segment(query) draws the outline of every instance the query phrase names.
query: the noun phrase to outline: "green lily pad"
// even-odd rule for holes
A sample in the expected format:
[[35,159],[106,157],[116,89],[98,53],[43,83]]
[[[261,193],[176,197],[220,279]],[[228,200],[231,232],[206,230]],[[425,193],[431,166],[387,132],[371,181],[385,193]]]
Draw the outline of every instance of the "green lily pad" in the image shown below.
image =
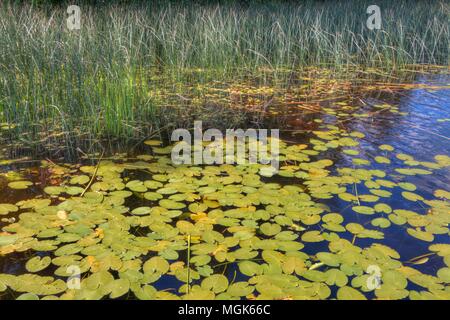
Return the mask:
[[375,212],[374,208],[366,206],[353,206],[352,209],[354,211],[361,214],[370,215],[374,214]]
[[219,293],[225,291],[228,287],[228,283],[229,285],[228,279],[223,275],[216,274],[208,277],[203,280],[201,284],[201,287],[207,290],[211,290],[215,293]]
[[394,147],[390,146],[392,145],[382,144],[384,145],[380,145],[379,148],[380,150],[387,151],[394,151]]
[[90,181],[90,177],[86,175],[80,175],[76,176],[73,176],[70,180],[70,184],[78,184],[82,185],[86,184]]
[[323,236],[322,235],[319,231],[317,231],[313,230],[315,231],[310,231],[306,232],[301,236],[301,240],[305,242],[320,242],[324,240]]
[[128,279],[117,279],[119,280],[114,280],[110,285],[110,291],[111,289],[110,298],[113,299],[118,298],[124,295],[129,292],[130,287],[130,283]]
[[17,300],[39,300],[39,298],[36,294],[30,293],[26,293],[22,294],[15,299]]
[[18,211],[18,207],[16,205],[4,203],[5,204],[0,204],[0,215],[6,215],[11,212],[16,212]]
[[402,196],[406,199],[412,201],[421,201],[426,200],[423,197],[415,193],[410,192],[406,191],[404,191],[403,193],[402,191]]
[[263,270],[261,265],[256,263],[252,261],[241,261],[243,262],[239,262],[238,266],[241,273],[248,276],[252,276],[256,275],[261,274]]
[[139,215],[139,216],[143,215],[147,215],[150,214],[151,210],[151,208],[149,207],[140,207],[133,209],[131,212],[131,214],[135,215]]
[[340,300],[367,300],[365,296],[362,293],[355,289],[347,286],[346,286],[339,288],[339,290],[337,292],[337,299]]
[[410,235],[416,238],[424,241],[431,242],[434,240],[434,235],[431,233],[424,231],[408,228],[407,231]]
[[25,189],[34,184],[30,181],[15,181],[8,183],[8,187],[12,189],[18,189],[16,190]]
[[263,223],[260,227],[261,232],[266,235],[268,236],[272,236],[278,234],[280,231],[281,233],[281,226],[277,224],[273,224],[269,223],[265,222],[267,223]]

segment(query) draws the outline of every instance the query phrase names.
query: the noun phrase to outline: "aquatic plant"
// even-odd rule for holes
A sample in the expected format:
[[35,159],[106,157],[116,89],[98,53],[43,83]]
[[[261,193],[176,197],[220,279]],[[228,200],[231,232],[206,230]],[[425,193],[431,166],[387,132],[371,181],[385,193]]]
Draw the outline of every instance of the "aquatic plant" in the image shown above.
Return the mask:
[[[325,156],[328,150],[342,149],[351,150],[358,149],[365,134],[328,124],[321,124],[306,144],[290,144],[280,141],[280,171],[272,176],[265,174],[264,165],[252,164],[230,165],[173,165],[164,148],[155,140],[147,140],[148,151],[131,160],[119,155],[115,160],[100,159],[95,165],[81,165],[59,164],[43,161],[40,168],[50,173],[46,182],[40,186],[35,177],[37,170],[23,169],[19,175],[4,176],[10,181],[6,188],[37,192],[39,196],[0,205],[0,215],[4,217],[0,239],[0,262],[13,254],[23,256],[25,272],[0,274],[0,291],[6,297],[21,299],[99,299],[103,298],[172,299],[368,299],[448,299],[450,248],[448,243],[450,215],[450,196],[448,191],[437,188],[432,196],[424,196],[409,179],[416,175],[428,175],[450,168],[450,158],[446,155],[434,155],[434,161],[422,161],[400,152],[390,145],[382,144],[378,150],[390,163],[377,161],[380,168],[370,168],[371,162],[365,153],[348,154],[350,166],[339,165]],[[419,243],[425,243],[423,255],[405,258],[399,253],[401,246],[384,244],[386,237],[406,237]],[[79,288],[69,288],[65,281],[75,275],[69,271],[75,266],[82,279]],[[417,267],[427,263],[431,257],[439,263],[435,275],[424,272]],[[177,280],[179,285],[175,290],[160,289],[168,278]],[[390,200],[395,193],[405,199],[399,204]],[[408,203],[421,203],[417,210],[412,210]],[[367,161],[355,163],[356,157]],[[397,112],[392,106],[388,112]]]

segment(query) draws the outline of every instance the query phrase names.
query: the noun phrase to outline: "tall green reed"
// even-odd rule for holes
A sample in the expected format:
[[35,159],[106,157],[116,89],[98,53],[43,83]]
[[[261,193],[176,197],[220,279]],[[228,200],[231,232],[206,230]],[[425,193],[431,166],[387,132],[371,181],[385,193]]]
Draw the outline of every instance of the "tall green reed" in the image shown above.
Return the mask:
[[[277,77],[283,77],[284,73],[278,74],[278,70],[303,68],[308,66],[327,67],[339,72],[350,68],[383,68],[387,70],[402,70],[412,64],[448,64],[449,52],[449,4],[443,1],[376,1],[382,10],[382,30],[369,30],[365,27],[369,2],[355,0],[334,2],[228,1],[218,4],[213,1],[181,2],[149,1],[129,1],[124,4],[99,2],[81,5],[82,15],[81,30],[71,31],[66,28],[66,4],[37,6],[7,2],[0,3],[0,121],[19,125],[13,132],[22,143],[31,144],[53,143],[62,139],[70,146],[75,146],[82,138],[94,142],[101,138],[129,140],[144,138],[179,121],[180,113],[169,114],[163,103],[153,101],[152,94],[168,76],[175,82],[190,82],[184,73],[188,69],[200,68],[212,71],[215,78],[221,80],[269,70]],[[181,110],[185,116],[190,110]]]

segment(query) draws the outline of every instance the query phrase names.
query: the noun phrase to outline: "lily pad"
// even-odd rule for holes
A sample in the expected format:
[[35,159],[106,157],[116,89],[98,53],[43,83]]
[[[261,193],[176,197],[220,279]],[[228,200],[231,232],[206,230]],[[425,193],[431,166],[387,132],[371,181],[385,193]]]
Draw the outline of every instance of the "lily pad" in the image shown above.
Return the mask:
[[42,258],[38,256],[37,256],[27,261],[25,268],[30,272],[34,272],[32,273],[38,272],[45,269],[46,268],[51,264],[52,259],[48,256],[46,256]]
[[19,189],[17,190],[24,189],[25,189],[34,184],[30,181],[15,181],[8,183],[8,187],[12,189]]

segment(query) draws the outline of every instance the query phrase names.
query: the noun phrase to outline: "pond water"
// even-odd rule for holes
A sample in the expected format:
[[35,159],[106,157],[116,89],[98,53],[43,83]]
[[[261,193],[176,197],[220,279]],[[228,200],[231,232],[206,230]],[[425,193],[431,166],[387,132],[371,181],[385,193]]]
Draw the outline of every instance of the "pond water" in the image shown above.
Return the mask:
[[[366,92],[357,90],[344,97],[318,102],[320,108],[305,110],[303,105],[275,106],[271,117],[279,120],[282,141],[280,171],[273,176],[262,171],[260,166],[173,166],[170,162],[170,149],[159,147],[158,141],[148,141],[141,154],[119,155],[83,161],[79,164],[6,161],[1,179],[0,212],[0,299],[25,298],[99,299],[103,298],[140,299],[211,298],[230,299],[351,299],[364,298],[393,299],[450,298],[450,241],[448,225],[450,221],[450,142],[450,78],[447,74],[431,75],[419,74],[413,83],[384,85],[382,89]],[[69,270],[70,265],[77,267],[81,273],[80,289],[68,289],[66,281],[74,272]]]

